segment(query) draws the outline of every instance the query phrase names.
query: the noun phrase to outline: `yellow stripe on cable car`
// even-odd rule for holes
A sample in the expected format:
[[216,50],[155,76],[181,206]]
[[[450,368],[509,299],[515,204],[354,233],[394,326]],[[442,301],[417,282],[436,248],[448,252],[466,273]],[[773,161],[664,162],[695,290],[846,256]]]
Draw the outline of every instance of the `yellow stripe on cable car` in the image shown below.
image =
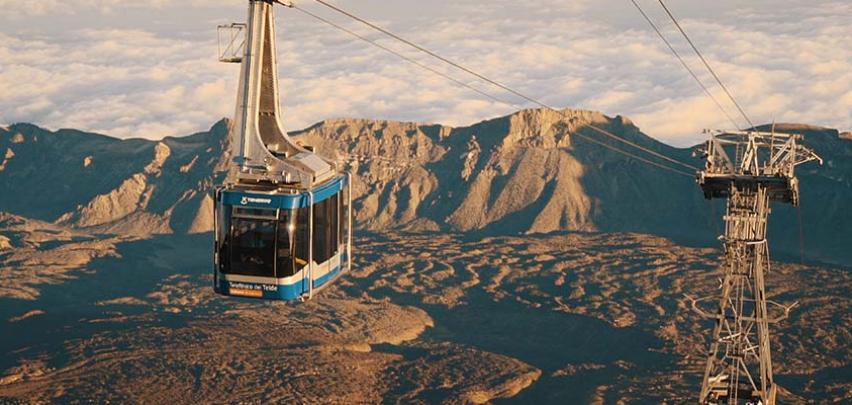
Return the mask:
[[263,294],[262,290],[246,289],[233,289],[233,288],[228,291],[232,295],[250,297],[257,298],[261,298]]

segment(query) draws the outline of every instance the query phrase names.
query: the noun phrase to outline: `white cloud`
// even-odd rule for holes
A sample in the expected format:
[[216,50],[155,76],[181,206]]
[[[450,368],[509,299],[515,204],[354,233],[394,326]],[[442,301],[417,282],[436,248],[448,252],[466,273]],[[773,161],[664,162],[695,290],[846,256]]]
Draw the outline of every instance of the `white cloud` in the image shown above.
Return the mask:
[[[72,127],[124,137],[158,137],[187,134],[207,128],[215,119],[233,114],[238,66],[216,63],[215,24],[245,19],[244,2],[193,0],[179,8],[172,2],[153,0],[119,4],[116,0],[80,0],[25,3],[0,0],[6,23],[0,33],[0,124],[27,121],[53,128]],[[597,109],[611,115],[627,115],[648,134],[682,145],[699,140],[701,128],[731,126],[627,2],[613,0],[570,2],[531,0],[522,5],[507,0],[458,2],[399,0],[391,4],[380,0],[337,0],[342,5],[501,82],[555,106]],[[747,7],[726,0],[711,4],[672,4],[686,28],[755,122],[796,121],[852,129],[852,29],[848,24],[852,3],[756,0]],[[300,129],[322,119],[345,116],[418,121],[462,125],[512,112],[516,108],[499,104],[289,10],[280,9],[278,23],[281,83],[287,129]],[[304,0],[300,4],[474,86],[529,108],[531,104],[381,37]],[[642,1],[708,86],[713,82],[651,1]],[[745,125],[717,88],[714,93],[740,125]]]

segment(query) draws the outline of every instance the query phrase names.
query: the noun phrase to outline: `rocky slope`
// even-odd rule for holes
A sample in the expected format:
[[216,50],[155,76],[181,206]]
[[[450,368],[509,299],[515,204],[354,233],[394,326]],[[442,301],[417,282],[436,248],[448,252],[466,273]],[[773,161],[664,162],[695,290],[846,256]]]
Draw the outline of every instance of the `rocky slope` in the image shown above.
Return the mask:
[[227,136],[227,123],[221,120],[207,132],[179,138],[166,138],[158,142],[137,139],[123,140],[71,130],[48,131],[29,124],[19,124],[0,130],[0,149],[7,151],[0,167],[0,210],[73,228],[84,228],[91,232],[139,235],[176,232],[187,233],[208,231],[212,226],[212,199],[208,194],[224,164]]
[[35,301],[0,296],[0,403],[71,403],[373,403],[484,403],[512,396],[535,383],[542,371],[516,358],[443,338],[423,338],[436,324],[425,310],[406,304],[338,290],[325,290],[322,298],[305,303],[262,302],[257,300],[231,299],[215,295],[210,287],[209,258],[210,234],[200,235],[157,235],[120,244],[117,257],[106,257],[90,265],[94,271],[47,291]]
[[[567,110],[570,120],[547,110],[526,110],[512,115],[461,128],[359,120],[335,120],[323,122],[297,135],[346,161],[362,182],[356,191],[359,224],[373,231],[390,227],[452,229],[463,231],[482,230],[491,233],[530,233],[560,230],[631,230],[652,232],[667,229],[675,231],[672,218],[690,218],[690,213],[700,212],[703,204],[690,178],[668,175],[662,170],[649,167],[573,136],[576,131],[595,137],[585,125],[592,123],[665,154],[690,162],[689,152],[664,145],[643,134],[624,117],[608,118],[599,113]],[[704,219],[691,217],[690,223],[698,226]]]
[[[693,244],[715,244],[724,205],[705,201],[693,180],[635,161],[573,135],[579,133],[601,139],[586,126],[592,123],[639,144],[699,167],[702,162],[691,157],[691,150],[669,147],[644,134],[625,117],[611,118],[595,112],[566,110],[567,118],[548,110],[527,110],[460,128],[435,125],[355,119],[330,119],[293,134],[356,174],[354,193],[358,227],[368,230],[439,230],[508,234],[549,232],[559,230],[643,232],[660,235]],[[21,123],[0,131],[0,151],[6,151],[0,170],[0,210],[95,232],[140,234],[207,231],[212,226],[210,189],[222,177],[227,139],[227,121],[222,121],[205,133],[158,142],[116,139],[69,130],[52,132]],[[798,259],[803,238],[809,259],[845,263],[852,262],[852,234],[843,231],[852,225],[843,203],[852,197],[852,142],[831,129],[779,124],[775,130],[805,132],[806,142],[827,159],[824,168],[811,163],[799,171],[802,181],[801,239],[797,209],[776,207],[770,231],[774,252]]]
[[116,244],[135,239],[128,236],[101,236],[40,221],[25,218],[6,213],[0,213],[0,230],[8,236],[0,236],[0,297],[30,300],[37,299],[45,286],[60,284],[73,279],[95,259],[107,257],[117,257]]
[[[565,230],[651,233],[691,244],[716,245],[715,237],[721,232],[724,203],[706,201],[695,181],[636,161],[572,135],[576,132],[601,139],[585,125],[592,123],[636,143],[695,166],[703,163],[691,157],[692,148],[676,149],[650,138],[624,117],[611,118],[595,112],[566,110],[569,120],[550,110],[528,110],[461,128],[405,123],[345,119],[324,121],[297,134],[356,173],[355,204],[358,222],[363,228],[379,231],[389,229],[475,231],[500,235]],[[827,160],[825,165],[810,164],[800,167],[802,210],[776,205],[769,230],[774,252],[798,260],[804,243],[807,259],[852,264],[852,232],[852,219],[844,205],[852,196],[852,142],[839,136],[837,130],[780,123],[775,131],[804,133],[806,143]],[[621,148],[626,146],[604,140]]]
[[[278,303],[216,296],[210,287],[209,258],[210,235],[158,235],[117,245],[118,257],[105,257],[91,264],[90,274],[47,289],[38,300],[0,299],[0,403],[313,403],[468,404],[472,403],[563,404],[683,404],[696,398],[711,323],[691,311],[683,295],[700,296],[718,294],[718,248],[687,248],[660,237],[626,233],[565,232],[543,235],[482,237],[441,232],[362,234],[356,240],[358,248],[353,270],[308,303]],[[783,404],[848,403],[852,398],[852,382],[849,372],[852,355],[852,276],[846,268],[777,263],[767,278],[769,298],[787,304],[799,301],[790,318],[772,326],[773,365]]]

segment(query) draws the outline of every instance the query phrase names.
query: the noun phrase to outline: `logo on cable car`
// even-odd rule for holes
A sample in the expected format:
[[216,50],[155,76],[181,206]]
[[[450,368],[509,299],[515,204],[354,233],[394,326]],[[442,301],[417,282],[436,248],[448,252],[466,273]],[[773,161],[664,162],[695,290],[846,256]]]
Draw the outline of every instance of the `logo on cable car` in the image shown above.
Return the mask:
[[233,295],[260,298],[262,297],[264,291],[271,292],[278,292],[278,285],[258,284],[252,284],[237,282],[229,282],[229,293]]
[[273,201],[272,200],[267,198],[255,198],[251,197],[243,196],[240,201],[240,205],[245,205],[249,203],[265,204],[269,204]]

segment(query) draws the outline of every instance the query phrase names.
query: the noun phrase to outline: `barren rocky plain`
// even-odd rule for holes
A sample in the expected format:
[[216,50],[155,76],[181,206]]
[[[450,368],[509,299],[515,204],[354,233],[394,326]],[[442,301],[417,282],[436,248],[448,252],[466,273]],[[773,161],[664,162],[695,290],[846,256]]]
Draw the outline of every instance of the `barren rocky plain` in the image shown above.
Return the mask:
[[[321,145],[356,174],[357,227],[352,271],[309,303],[284,303],[220,297],[212,292],[209,187],[217,181],[225,143],[222,123],[209,132],[160,142],[124,141],[71,131],[52,133],[30,125],[0,130],[0,151],[8,149],[0,177],[0,301],[0,403],[460,403],[681,404],[695,400],[711,324],[691,311],[686,297],[717,294],[721,249],[717,242],[719,208],[703,202],[692,179],[672,179],[572,142],[570,135],[588,119],[639,136],[628,121],[583,112],[567,127],[540,111],[529,111],[464,129],[383,122],[329,121],[295,135]],[[852,274],[843,244],[850,238],[848,213],[840,202],[852,191],[844,187],[832,195],[822,184],[849,185],[849,141],[830,131],[798,128],[824,134],[823,145],[836,153],[822,175],[804,171],[803,196],[812,200],[804,234],[831,232],[824,244],[810,235],[804,265],[797,250],[784,249],[784,227],[773,228],[781,243],[766,284],[771,300],[798,304],[786,321],[773,326],[772,351],[782,404],[852,403]],[[38,194],[38,185],[64,178],[76,186],[47,201],[33,198],[30,205],[18,201]],[[47,174],[28,167],[32,160],[70,162],[75,168]],[[652,202],[638,200],[635,179],[654,182]],[[678,207],[664,222],[651,219],[652,207]],[[790,213],[781,209],[771,220],[788,221]],[[77,150],[61,142],[84,145]]]

